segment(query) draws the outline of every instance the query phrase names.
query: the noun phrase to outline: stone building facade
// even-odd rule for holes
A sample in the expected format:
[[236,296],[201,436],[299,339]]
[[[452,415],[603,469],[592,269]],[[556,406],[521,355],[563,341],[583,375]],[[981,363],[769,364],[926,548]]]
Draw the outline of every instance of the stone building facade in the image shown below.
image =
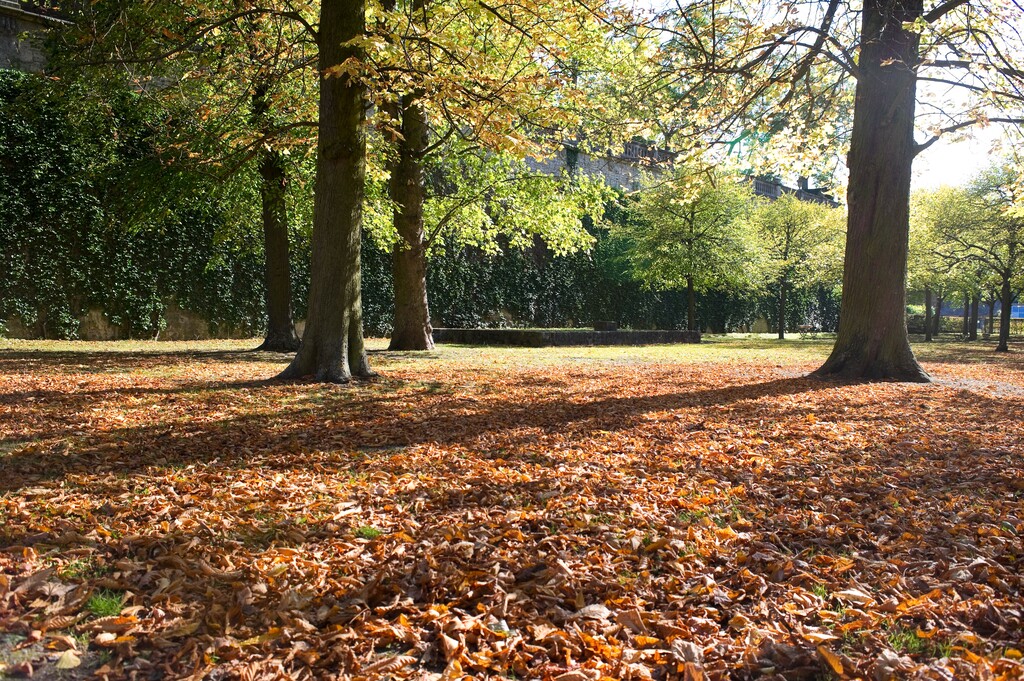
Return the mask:
[[42,45],[42,33],[57,20],[51,10],[47,9],[47,3],[23,2],[16,0],[0,0],[0,68],[20,70],[39,74],[45,69],[46,57]]
[[[644,174],[659,175],[673,159],[673,153],[637,142],[631,142],[624,145],[622,153],[617,155],[610,153],[603,155],[587,154],[567,144],[560,153],[543,160],[528,159],[527,163],[532,170],[549,175],[556,175],[567,169],[571,172],[578,171],[584,174],[603,177],[606,183],[613,188],[629,192],[640,189]],[[758,176],[750,179],[755,196],[775,200],[787,194],[795,195],[798,200],[838,207],[839,203],[822,189],[809,187],[807,178],[800,178],[797,187],[790,187],[771,177]]]
[[784,195],[791,194],[801,201],[823,204],[835,208],[839,206],[839,202],[832,196],[819,188],[810,188],[806,178],[800,177],[797,188],[793,188],[782,184],[779,180],[768,177],[756,177],[752,179],[754,195],[774,200],[780,198]]
[[640,189],[643,173],[658,173],[661,169],[655,164],[669,160],[668,153],[637,143],[629,143],[624,146],[623,153],[618,155],[610,153],[599,155],[582,152],[573,146],[567,145],[557,154],[542,160],[530,158],[527,163],[531,170],[548,175],[558,175],[564,170],[595,176],[601,176],[610,187],[625,191],[634,191]]

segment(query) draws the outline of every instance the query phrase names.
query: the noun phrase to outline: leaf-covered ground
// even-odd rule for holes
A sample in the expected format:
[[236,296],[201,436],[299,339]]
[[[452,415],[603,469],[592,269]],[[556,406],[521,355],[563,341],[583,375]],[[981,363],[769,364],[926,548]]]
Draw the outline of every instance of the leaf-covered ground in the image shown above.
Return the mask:
[[78,677],[87,668],[112,678],[305,679],[626,679],[831,678],[1012,679],[1024,677],[1024,564],[1024,354],[994,355],[988,345],[917,347],[936,384],[829,384],[803,378],[828,353],[826,342],[727,341],[685,347],[523,350],[450,348],[420,355],[373,352],[382,379],[349,387],[261,383],[283,367],[283,356],[242,352],[244,344],[6,344],[0,351],[0,632],[0,664],[7,674],[47,673]]

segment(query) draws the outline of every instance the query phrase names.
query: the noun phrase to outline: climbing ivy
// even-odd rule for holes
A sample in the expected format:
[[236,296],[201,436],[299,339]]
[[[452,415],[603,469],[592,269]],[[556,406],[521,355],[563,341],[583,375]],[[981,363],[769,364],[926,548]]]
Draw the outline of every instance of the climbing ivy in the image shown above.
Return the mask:
[[[255,180],[242,172],[225,183],[165,161],[159,135],[161,126],[186,124],[129,88],[107,88],[101,99],[80,86],[0,69],[0,266],[0,333],[3,321],[16,316],[38,337],[73,338],[79,334],[79,318],[91,308],[100,309],[122,337],[155,337],[166,324],[167,307],[173,303],[206,319],[212,333],[261,333],[264,324],[262,240]],[[614,321],[626,328],[685,328],[686,305],[684,292],[650,290],[630,276],[620,241],[608,239],[607,224],[621,218],[613,207],[600,225],[586,225],[595,243],[589,251],[556,256],[539,241],[527,249],[500,242],[496,253],[452,242],[433,255],[428,276],[428,292],[435,326],[585,327],[600,319]],[[774,323],[771,291],[747,295],[711,289],[700,294],[696,303],[700,326],[717,332],[741,330],[763,315]],[[391,331],[393,303],[391,256],[366,237],[363,252],[363,302],[366,333],[382,337]],[[304,318],[309,272],[308,205],[299,192],[293,198],[292,254],[293,306],[297,319]],[[808,324],[827,329],[834,327],[838,301],[832,292],[793,291],[790,328]],[[387,215],[387,207],[372,207],[376,213]]]
[[[226,227],[228,218],[218,184],[197,175],[163,169],[154,132],[167,116],[133,91],[111,88],[99,100],[79,87],[13,71],[0,72],[0,211],[0,322],[15,316],[38,337],[75,338],[79,332],[79,318],[90,308],[100,308],[123,337],[153,337],[164,326],[166,309],[172,302],[209,320],[213,333],[233,329],[256,334],[263,323],[262,256],[255,224],[249,227],[249,239]],[[296,261],[304,261],[303,243],[298,239]],[[233,241],[222,238],[230,231]]]

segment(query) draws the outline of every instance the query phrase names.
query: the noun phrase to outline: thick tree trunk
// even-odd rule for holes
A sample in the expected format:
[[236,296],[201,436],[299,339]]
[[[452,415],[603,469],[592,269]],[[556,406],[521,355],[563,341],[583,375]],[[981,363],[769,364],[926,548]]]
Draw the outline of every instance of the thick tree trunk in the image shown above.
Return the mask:
[[401,138],[397,142],[397,157],[391,169],[389,191],[395,205],[394,226],[400,238],[394,247],[392,255],[394,293],[394,329],[389,346],[391,350],[428,350],[434,348],[429,313],[426,280],[426,253],[423,214],[424,194],[423,155],[427,145],[427,123],[422,105],[416,102],[418,95],[408,95],[401,101]]
[[941,293],[937,295],[936,302],[936,306],[932,321],[933,326],[932,329],[932,333],[933,337],[937,337],[941,334],[942,319],[943,317],[942,312],[945,301],[944,297]]
[[980,296],[976,293],[972,296],[971,303],[971,308],[969,325],[968,340],[975,341],[978,339],[978,326],[979,316]]
[[263,150],[259,165],[265,260],[265,293],[268,323],[264,342],[259,349],[280,352],[293,352],[298,349],[299,341],[295,331],[292,315],[288,225],[285,193],[287,184],[287,175],[283,157],[275,150]]
[[689,275],[686,279],[687,289],[687,331],[696,331],[696,315],[695,292],[693,277]]
[[787,280],[784,276],[780,281],[780,291],[778,299],[778,313],[779,317],[778,324],[778,340],[785,340],[786,318],[786,306]]
[[925,286],[925,319],[924,323],[925,331],[925,341],[930,343],[933,339],[932,328],[932,292],[930,286]]
[[858,81],[849,159],[848,226],[839,332],[831,355],[815,375],[868,379],[893,379],[926,383],[930,378],[918,364],[909,345],[905,316],[911,168],[915,153],[914,130],[916,77],[914,72],[918,59],[919,36],[903,27],[922,15],[923,0],[865,0],[863,7]]
[[1011,287],[1009,274],[1004,273],[1002,279],[1000,298],[1001,309],[1000,314],[1000,323],[997,348],[996,346],[996,351],[1001,352],[1007,352],[1013,301],[1014,296]]
[[363,35],[365,27],[365,0],[322,0],[318,41],[320,82],[318,154],[314,206],[310,284],[307,324],[298,353],[280,378],[314,377],[318,381],[346,382],[353,376],[371,376],[362,333],[360,253],[363,203],[365,191],[365,99],[366,89],[361,80],[345,74],[329,75],[328,69],[362,57],[361,49],[349,42]]

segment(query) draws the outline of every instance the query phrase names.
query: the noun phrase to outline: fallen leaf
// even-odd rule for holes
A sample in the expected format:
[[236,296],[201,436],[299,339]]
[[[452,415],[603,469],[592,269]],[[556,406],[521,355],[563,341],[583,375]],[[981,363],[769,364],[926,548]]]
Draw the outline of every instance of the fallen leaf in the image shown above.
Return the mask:
[[55,663],[55,668],[60,670],[71,669],[81,666],[81,660],[74,650],[65,650],[58,658]]

